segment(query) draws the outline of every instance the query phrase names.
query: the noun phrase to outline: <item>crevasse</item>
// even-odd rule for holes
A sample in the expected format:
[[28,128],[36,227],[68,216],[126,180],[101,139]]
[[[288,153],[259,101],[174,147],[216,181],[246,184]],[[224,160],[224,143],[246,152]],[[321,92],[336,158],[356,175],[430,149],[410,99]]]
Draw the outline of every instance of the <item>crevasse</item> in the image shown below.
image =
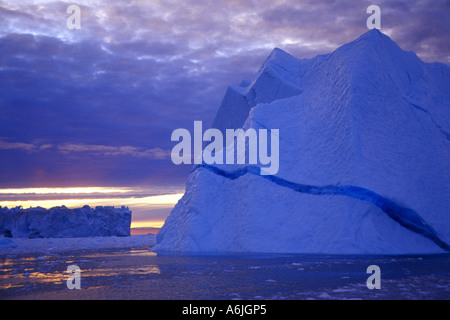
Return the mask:
[[260,175],[260,168],[256,166],[246,166],[233,171],[227,171],[211,165],[201,164],[194,167],[192,171],[203,169],[208,170],[213,173],[224,177],[233,180],[237,179],[247,174],[255,175],[270,181],[280,186],[288,188],[297,192],[315,195],[340,195],[364,201],[368,201],[378,207],[392,219],[404,227],[431,240],[442,249],[450,252],[450,246],[444,241],[440,239],[436,232],[420,215],[410,208],[405,207],[370,190],[362,187],[350,185],[332,185],[316,186],[297,183],[272,175]]

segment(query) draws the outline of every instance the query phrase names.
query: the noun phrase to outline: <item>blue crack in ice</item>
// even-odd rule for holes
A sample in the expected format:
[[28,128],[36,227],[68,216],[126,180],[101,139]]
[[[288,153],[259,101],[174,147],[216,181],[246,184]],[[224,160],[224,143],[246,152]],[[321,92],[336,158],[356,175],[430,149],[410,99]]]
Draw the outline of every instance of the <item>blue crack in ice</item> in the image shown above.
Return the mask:
[[413,210],[402,206],[370,190],[361,187],[350,185],[345,185],[341,186],[335,185],[331,185],[317,186],[295,183],[273,175],[261,175],[259,166],[248,166],[229,172],[213,166],[204,164],[194,166],[193,171],[203,168],[228,179],[235,180],[247,174],[252,174],[270,181],[276,184],[293,190],[302,193],[317,195],[340,195],[349,197],[360,200],[367,201],[378,207],[383,211],[392,219],[404,227],[431,240],[442,249],[450,252],[450,246],[445,242],[439,238],[435,230],[430,226],[426,222],[422,217]]

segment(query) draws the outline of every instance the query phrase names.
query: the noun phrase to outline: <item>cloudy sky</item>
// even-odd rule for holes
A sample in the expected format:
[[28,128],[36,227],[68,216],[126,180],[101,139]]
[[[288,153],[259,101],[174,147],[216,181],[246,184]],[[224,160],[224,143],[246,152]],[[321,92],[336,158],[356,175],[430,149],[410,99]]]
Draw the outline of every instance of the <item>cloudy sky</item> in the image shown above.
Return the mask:
[[[192,129],[194,120],[203,120],[206,126],[211,124],[228,85],[234,85],[252,77],[274,47],[278,47],[300,58],[309,58],[321,53],[328,53],[345,43],[350,42],[366,31],[367,7],[372,3],[381,7],[381,31],[387,34],[405,50],[415,51],[426,62],[437,61],[450,64],[449,35],[450,1],[354,1],[209,0],[148,0],[122,1],[114,0],[78,1],[0,0],[0,188],[105,186],[128,187],[184,187],[189,166],[172,164],[169,154],[174,144],[169,138],[175,128]],[[81,30],[69,30],[66,25],[67,6],[77,4],[81,10]]]

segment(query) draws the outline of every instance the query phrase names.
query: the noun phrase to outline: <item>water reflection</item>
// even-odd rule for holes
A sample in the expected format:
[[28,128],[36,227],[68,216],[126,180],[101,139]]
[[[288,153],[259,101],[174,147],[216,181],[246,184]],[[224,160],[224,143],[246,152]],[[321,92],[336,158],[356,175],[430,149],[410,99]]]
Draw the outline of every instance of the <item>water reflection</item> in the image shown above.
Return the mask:
[[158,266],[154,264],[150,264],[134,266],[130,266],[130,258],[137,257],[156,257],[156,253],[145,250],[131,250],[129,251],[107,252],[98,253],[92,252],[84,254],[70,255],[61,256],[57,255],[14,257],[5,258],[0,260],[0,297],[8,297],[2,290],[11,289],[30,288],[30,286],[39,286],[43,284],[52,284],[60,286],[65,285],[70,273],[67,273],[66,268],[70,265],[78,265],[81,269],[81,275],[82,279],[115,277],[140,276],[152,274],[160,274],[160,270]]
[[[41,256],[0,256],[0,299],[21,298],[101,299],[305,299],[450,299],[450,255],[410,256],[352,256],[273,254],[249,254],[203,255],[189,256],[159,255],[146,249],[134,249],[132,250],[103,250],[102,252],[82,251]],[[382,271],[382,290],[368,290],[366,286],[367,275],[366,268],[373,264],[379,265]],[[81,268],[81,290],[68,290],[66,286],[67,274],[67,267],[74,264]]]

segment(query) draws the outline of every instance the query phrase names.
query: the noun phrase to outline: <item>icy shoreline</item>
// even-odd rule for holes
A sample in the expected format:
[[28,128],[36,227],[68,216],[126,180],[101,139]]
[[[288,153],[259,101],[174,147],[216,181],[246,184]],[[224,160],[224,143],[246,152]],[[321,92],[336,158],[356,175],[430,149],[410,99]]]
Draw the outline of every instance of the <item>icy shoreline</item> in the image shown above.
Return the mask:
[[117,249],[143,247],[151,247],[155,245],[156,239],[155,235],[139,235],[124,237],[100,237],[68,238],[41,238],[37,239],[17,238],[10,238],[0,237],[0,256],[4,255],[15,254],[47,253],[57,252],[83,250],[110,249]]

